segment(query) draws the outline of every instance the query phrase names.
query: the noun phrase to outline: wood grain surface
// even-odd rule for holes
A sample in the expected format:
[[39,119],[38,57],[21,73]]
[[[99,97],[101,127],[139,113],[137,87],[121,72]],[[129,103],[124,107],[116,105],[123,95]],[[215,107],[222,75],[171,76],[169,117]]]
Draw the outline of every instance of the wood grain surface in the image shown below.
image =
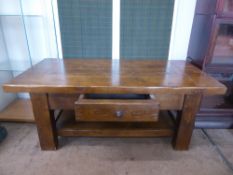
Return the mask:
[[192,93],[196,91],[203,91],[204,94],[224,94],[226,90],[225,86],[216,80],[192,65],[183,61],[132,60],[127,60],[115,61],[102,59],[96,60],[72,59],[66,59],[62,60],[54,59],[45,59],[25,72],[13,79],[8,83],[4,84],[3,88],[7,92],[19,92],[54,93],[124,93],[151,94],[155,93],[160,94],[174,93],[175,94],[179,93],[183,94]]

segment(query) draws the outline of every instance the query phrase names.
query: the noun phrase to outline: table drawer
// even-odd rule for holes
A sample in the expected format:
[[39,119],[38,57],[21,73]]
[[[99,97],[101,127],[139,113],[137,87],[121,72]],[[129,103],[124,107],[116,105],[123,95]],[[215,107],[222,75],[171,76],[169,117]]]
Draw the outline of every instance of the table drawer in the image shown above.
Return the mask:
[[144,99],[124,98],[111,98],[108,99],[104,98],[99,99],[97,98],[89,98],[85,95],[81,95],[77,101],[75,103],[75,116],[77,121],[117,121],[121,122],[126,121],[132,121],[137,122],[144,121],[157,121],[158,119],[159,108],[159,104],[155,99],[150,96],[147,96],[149,97]]

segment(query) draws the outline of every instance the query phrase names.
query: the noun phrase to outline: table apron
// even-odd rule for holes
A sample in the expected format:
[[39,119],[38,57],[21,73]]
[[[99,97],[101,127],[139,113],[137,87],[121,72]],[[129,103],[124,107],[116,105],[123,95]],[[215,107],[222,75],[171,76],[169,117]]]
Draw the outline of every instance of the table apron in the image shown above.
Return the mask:
[[[77,101],[79,94],[48,94],[48,100],[50,108],[51,109],[55,110],[56,109],[73,110],[75,101]],[[155,93],[155,97],[159,103],[161,111],[162,110],[181,110],[183,106],[184,95],[167,94],[165,95],[156,95]]]

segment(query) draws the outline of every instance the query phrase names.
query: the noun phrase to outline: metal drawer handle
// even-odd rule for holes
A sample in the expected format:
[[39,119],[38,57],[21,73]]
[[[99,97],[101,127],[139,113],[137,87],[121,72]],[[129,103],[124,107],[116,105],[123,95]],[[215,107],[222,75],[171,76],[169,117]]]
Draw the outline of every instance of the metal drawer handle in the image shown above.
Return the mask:
[[124,111],[116,111],[116,117],[118,118],[122,118],[124,113],[122,112]]

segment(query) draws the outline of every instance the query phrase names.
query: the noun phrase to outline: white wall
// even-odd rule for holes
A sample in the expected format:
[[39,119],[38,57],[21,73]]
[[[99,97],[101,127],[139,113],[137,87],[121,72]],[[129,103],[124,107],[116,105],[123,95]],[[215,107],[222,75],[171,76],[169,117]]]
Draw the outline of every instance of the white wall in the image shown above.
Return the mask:
[[196,0],[176,0],[175,3],[173,19],[172,29],[170,45],[169,58],[169,60],[185,60],[187,56],[187,54],[192,25],[193,21],[195,8],[196,4]]

